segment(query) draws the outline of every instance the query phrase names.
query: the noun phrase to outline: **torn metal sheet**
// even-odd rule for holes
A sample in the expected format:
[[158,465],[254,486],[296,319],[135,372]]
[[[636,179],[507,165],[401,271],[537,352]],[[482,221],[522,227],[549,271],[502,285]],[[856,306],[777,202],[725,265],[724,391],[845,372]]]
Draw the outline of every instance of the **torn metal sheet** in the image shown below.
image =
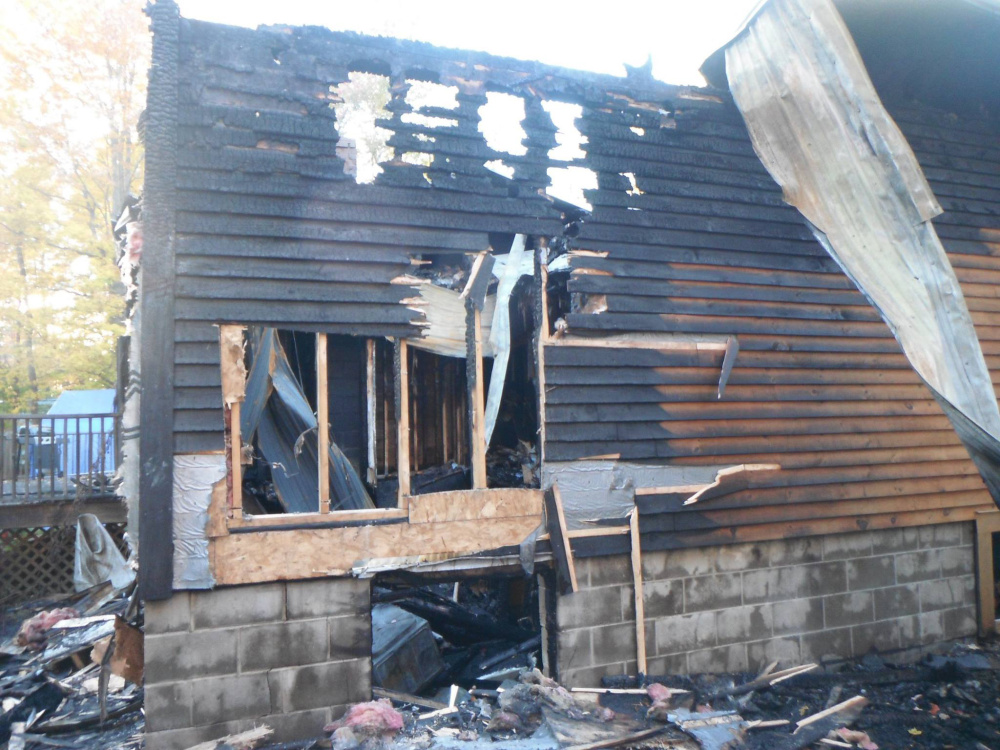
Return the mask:
[[178,589],[201,589],[212,588],[215,583],[209,564],[209,546],[207,530],[213,485],[226,477],[226,458],[223,453],[209,454],[175,455],[173,470],[173,535],[174,543],[173,566],[173,588]]
[[499,284],[496,296],[496,309],[490,328],[489,342],[494,354],[494,361],[485,408],[485,443],[489,446],[496,422],[505,383],[510,351],[511,336],[510,321],[510,301],[514,288],[521,276],[533,274],[533,258],[530,253],[525,254],[526,235],[517,234],[513,242],[509,253],[503,262],[497,262],[495,272],[499,274]]
[[930,219],[942,212],[909,145],[878,98],[854,42],[831,0],[770,0],[726,49],[726,70],[732,94],[746,121],[757,155],[784,191],[785,200],[800,210],[820,242],[883,317],[917,373],[930,388],[967,447],[995,501],[1000,505],[1000,411],[973,323],[957,279]]
[[[247,384],[245,408],[241,412],[241,433],[245,441],[250,441],[256,432],[258,448],[270,467],[276,493],[286,512],[318,511],[319,486],[318,441],[306,438],[318,428],[317,419],[292,370],[275,329],[263,328],[252,340],[254,358]],[[331,439],[329,446],[331,510],[373,508],[374,504],[350,463]]]

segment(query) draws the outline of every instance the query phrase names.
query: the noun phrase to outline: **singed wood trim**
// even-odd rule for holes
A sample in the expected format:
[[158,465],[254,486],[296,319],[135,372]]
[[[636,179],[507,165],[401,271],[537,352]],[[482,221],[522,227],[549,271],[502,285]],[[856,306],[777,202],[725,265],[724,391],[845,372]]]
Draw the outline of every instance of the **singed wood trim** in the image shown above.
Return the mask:
[[975,551],[978,594],[977,598],[979,621],[979,635],[983,637],[997,633],[995,576],[994,565],[993,534],[1000,531],[1000,511],[993,509],[977,513],[975,519],[976,541]]
[[[225,427],[227,444],[229,449],[228,461],[231,481],[227,516],[230,520],[242,511],[243,504],[242,481],[242,438],[240,421],[242,401],[245,397],[245,381],[246,375],[243,363],[239,358],[243,355],[243,342],[245,342],[245,328],[241,326],[225,325],[219,327],[220,370],[223,387],[223,403],[228,405]],[[235,346],[237,339],[241,345]]]
[[243,528],[259,526],[269,527],[273,526],[298,525],[314,523],[344,522],[346,524],[359,521],[374,521],[404,518],[408,516],[407,510],[394,508],[380,509],[339,510],[328,513],[317,512],[250,515],[245,514],[240,517],[234,518],[229,523],[230,528]]
[[548,346],[628,349],[644,349],[660,351],[697,351],[726,352],[726,337],[719,336],[720,341],[700,340],[685,340],[679,337],[669,337],[641,334],[620,334],[600,337],[567,336],[557,337],[548,337],[544,344]]
[[397,344],[398,361],[397,378],[397,387],[399,395],[397,431],[397,445],[398,507],[406,510],[410,493],[410,420],[408,360],[408,342],[404,339],[400,339]]
[[475,373],[475,386],[473,394],[472,417],[473,422],[471,439],[472,443],[472,481],[473,489],[485,489],[487,485],[484,394],[482,348],[482,330],[481,311],[472,305],[471,311],[474,332],[473,341],[474,349],[473,354]]
[[241,510],[243,506],[242,487],[242,464],[241,435],[240,421],[241,417],[241,403],[237,400],[229,407],[230,453],[232,488],[229,511],[231,516],[235,516],[236,511]]
[[326,514],[330,512],[329,456],[330,435],[328,379],[328,354],[327,337],[325,333],[317,333],[315,337],[316,351],[317,409],[318,439],[318,478],[319,508],[320,514]]
[[367,420],[366,424],[367,430],[367,479],[369,484],[373,486],[377,483],[377,461],[376,457],[377,441],[376,424],[377,420],[376,385],[376,356],[374,339],[366,339],[366,406]]
[[644,676],[647,672],[643,583],[641,552],[641,540],[639,526],[639,511],[636,507],[630,514],[629,523],[631,563],[633,578],[637,664],[637,672]]

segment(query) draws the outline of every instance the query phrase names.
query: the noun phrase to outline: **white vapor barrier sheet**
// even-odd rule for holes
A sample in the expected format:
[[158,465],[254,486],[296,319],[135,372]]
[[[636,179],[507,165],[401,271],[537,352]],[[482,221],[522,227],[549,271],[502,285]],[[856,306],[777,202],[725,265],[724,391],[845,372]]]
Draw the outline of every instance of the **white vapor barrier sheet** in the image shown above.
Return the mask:
[[975,461],[996,502],[1000,494],[1000,414],[985,360],[959,283],[930,220],[942,212],[908,143],[883,107],[846,26],[830,0],[770,0],[726,49],[726,69],[732,95],[746,122],[757,155],[784,191],[785,200],[805,215],[819,241],[884,318],[917,373],[933,391]]
[[174,589],[202,589],[214,587],[214,582],[209,563],[209,545],[207,529],[213,486],[226,476],[226,456],[221,454],[187,454],[174,456],[173,481],[173,518],[174,562],[173,583]]

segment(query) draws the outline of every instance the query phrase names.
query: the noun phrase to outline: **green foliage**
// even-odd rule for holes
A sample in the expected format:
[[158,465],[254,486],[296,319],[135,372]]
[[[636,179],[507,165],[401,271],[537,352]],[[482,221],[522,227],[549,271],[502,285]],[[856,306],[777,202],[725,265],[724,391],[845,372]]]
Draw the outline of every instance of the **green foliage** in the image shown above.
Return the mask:
[[144,103],[149,51],[148,25],[139,0],[15,0],[0,6],[0,202],[0,412],[35,411],[38,401],[70,388],[107,387],[115,383],[115,341],[124,332],[122,288],[115,259],[112,225],[127,195],[140,186],[142,157],[135,125]]

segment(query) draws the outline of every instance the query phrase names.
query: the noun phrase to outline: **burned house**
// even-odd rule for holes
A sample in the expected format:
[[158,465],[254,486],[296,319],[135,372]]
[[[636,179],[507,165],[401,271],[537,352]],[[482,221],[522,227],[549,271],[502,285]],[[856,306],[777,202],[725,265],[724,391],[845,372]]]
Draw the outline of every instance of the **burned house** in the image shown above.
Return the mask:
[[[1000,419],[988,371],[1000,366],[1000,100],[997,13],[975,2],[771,1],[705,67],[709,88],[668,86],[639,71],[620,79],[404,41],[308,28],[237,28],[184,19],[170,0],[152,4],[153,56],[146,121],[141,273],[132,360],[141,374],[140,429],[126,459],[137,463],[140,584],[146,608],[146,706],[150,748],[182,747],[266,720],[282,739],[313,734],[343,706],[372,694],[371,587],[380,581],[453,581],[488,576],[528,582],[540,665],[567,685],[595,685],[610,675],[746,671],[766,663],[845,658],[875,649],[904,658],[929,645],[993,628],[994,472]],[[353,90],[365,81],[384,93],[373,124],[386,135],[376,149],[344,131]]]

